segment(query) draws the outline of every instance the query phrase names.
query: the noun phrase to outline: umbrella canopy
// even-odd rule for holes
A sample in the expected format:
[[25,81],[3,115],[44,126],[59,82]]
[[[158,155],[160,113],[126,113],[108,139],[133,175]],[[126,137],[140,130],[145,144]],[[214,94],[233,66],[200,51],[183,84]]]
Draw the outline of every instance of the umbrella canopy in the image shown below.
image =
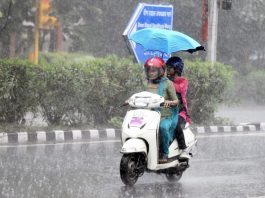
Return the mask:
[[142,45],[146,52],[147,51],[159,51],[163,53],[172,54],[170,53],[181,51],[187,51],[191,53],[192,53],[199,50],[205,50],[203,46],[202,46],[196,41],[192,38],[180,32],[163,29],[157,28],[145,28],[140,30],[139,30],[130,34],[128,38],[138,44]]

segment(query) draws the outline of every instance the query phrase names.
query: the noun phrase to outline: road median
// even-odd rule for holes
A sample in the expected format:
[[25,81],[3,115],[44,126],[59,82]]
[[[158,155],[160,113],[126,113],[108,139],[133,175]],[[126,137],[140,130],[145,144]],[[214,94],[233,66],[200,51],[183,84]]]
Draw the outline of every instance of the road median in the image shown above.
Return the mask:
[[[71,141],[86,140],[109,139],[115,139],[120,138],[121,129],[108,128],[104,129],[97,130],[99,129],[77,130],[66,130],[68,131],[62,130],[43,131],[29,132],[7,132],[9,133],[1,132],[0,135],[0,144],[10,144],[8,143],[14,144],[39,143],[52,142],[57,143],[55,142]],[[239,125],[233,126],[192,126],[192,129],[195,134],[216,134],[214,133],[223,134],[239,132],[244,132],[249,133],[247,132],[265,131],[265,122],[260,123],[243,123]]]

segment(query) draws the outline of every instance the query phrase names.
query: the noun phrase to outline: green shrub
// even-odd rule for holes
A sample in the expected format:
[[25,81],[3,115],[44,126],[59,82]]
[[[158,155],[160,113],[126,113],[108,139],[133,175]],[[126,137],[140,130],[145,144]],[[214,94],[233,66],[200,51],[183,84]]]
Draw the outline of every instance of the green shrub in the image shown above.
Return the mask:
[[83,114],[85,94],[83,89],[87,86],[86,81],[89,69],[90,60],[94,60],[94,57],[80,54],[73,54],[60,52],[58,53],[42,53],[40,57],[40,63],[43,67],[45,73],[40,80],[43,82],[43,86],[44,90],[40,90],[40,105],[44,119],[50,124],[55,125],[61,124],[68,125],[75,125],[83,123],[86,119],[85,119]]
[[38,104],[36,98],[38,98],[37,90],[38,82],[37,70],[39,70],[39,68],[35,66],[26,60],[14,59],[2,59],[0,62],[0,122],[6,122],[8,123],[21,121],[25,115],[29,111],[35,112]]
[[43,111],[43,115],[50,124],[64,124],[75,125],[84,122],[89,122],[95,124],[103,124],[108,123],[112,116],[124,114],[122,110],[115,108],[124,102],[131,93],[133,93],[142,86],[142,70],[140,66],[133,63],[132,59],[121,59],[115,56],[108,56],[103,58],[91,59],[82,62],[80,58],[78,62],[71,62],[63,61],[63,59],[55,64],[46,64],[44,68],[46,74],[43,80],[47,91],[42,91],[40,103],[41,108]]
[[[134,64],[131,58],[119,58],[116,56],[108,56],[101,58],[96,58],[79,55],[65,54],[45,54],[40,66],[36,66],[25,60],[12,59],[10,60],[0,60],[0,122],[18,122],[24,117],[26,112],[41,112],[45,120],[52,125],[75,125],[86,124],[99,126],[110,123],[114,126],[118,125],[125,114],[126,109],[118,107],[129,97],[136,92],[143,91],[144,76],[142,67],[137,64]],[[189,78],[188,100],[191,117],[194,123],[201,124],[209,123],[215,120],[214,113],[217,107],[217,104],[222,102],[225,98],[225,92],[231,84],[233,76],[231,67],[218,63],[213,66],[209,63],[200,61],[192,62],[186,61],[185,75]],[[254,83],[254,86],[263,85],[264,72],[263,75],[256,74],[249,77],[255,79],[250,83]]]
[[87,78],[88,77],[85,88],[84,93],[86,93],[85,104],[85,108],[84,113],[86,117],[90,117],[95,123],[95,124],[106,123],[114,116],[119,116],[124,115],[124,109],[116,108],[123,103],[131,94],[143,89],[143,70],[138,64],[134,64],[132,60],[123,58],[121,59],[115,56],[108,56],[106,57],[97,59],[91,62],[88,73]]
[[121,128],[123,121],[123,117],[112,117],[109,121],[108,123],[110,126],[118,129]]
[[186,61],[185,64],[186,65],[185,74],[189,80],[189,86],[187,98],[188,100],[189,109],[193,122],[199,124],[209,124],[214,121],[214,114],[217,108],[217,105],[223,101],[225,97],[224,93],[232,84],[233,76],[232,67],[219,63],[215,63],[212,67],[211,64],[212,63],[199,61],[192,62]]
[[82,98],[79,97],[79,92],[78,77],[80,70],[77,65],[68,65],[66,64],[62,65],[56,64],[58,65],[42,65],[45,73],[40,80],[43,84],[43,90],[40,90],[40,99],[39,103],[42,111],[43,116],[49,124],[61,124],[67,121],[67,124],[74,125],[80,122],[82,118],[79,107],[82,103]]

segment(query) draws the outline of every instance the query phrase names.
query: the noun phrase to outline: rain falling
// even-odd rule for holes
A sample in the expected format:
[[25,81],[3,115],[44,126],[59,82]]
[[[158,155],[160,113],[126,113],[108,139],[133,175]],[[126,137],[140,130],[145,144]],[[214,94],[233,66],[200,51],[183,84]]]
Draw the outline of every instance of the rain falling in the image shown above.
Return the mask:
[[156,0],[135,1],[129,0],[103,0],[99,1],[85,0],[1,0],[0,7],[0,197],[6,198],[47,197],[59,198],[64,197],[177,197],[190,198],[233,197],[260,198],[265,197],[264,141],[265,129],[265,0]]

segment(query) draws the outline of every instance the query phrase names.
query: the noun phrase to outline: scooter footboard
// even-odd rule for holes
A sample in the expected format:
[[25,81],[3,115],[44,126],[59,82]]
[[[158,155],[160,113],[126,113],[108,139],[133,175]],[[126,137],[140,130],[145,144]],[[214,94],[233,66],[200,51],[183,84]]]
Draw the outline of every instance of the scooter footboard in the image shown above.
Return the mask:
[[147,147],[145,142],[141,139],[132,139],[134,138],[127,140],[123,145],[121,151],[121,153],[143,153],[147,154]]

